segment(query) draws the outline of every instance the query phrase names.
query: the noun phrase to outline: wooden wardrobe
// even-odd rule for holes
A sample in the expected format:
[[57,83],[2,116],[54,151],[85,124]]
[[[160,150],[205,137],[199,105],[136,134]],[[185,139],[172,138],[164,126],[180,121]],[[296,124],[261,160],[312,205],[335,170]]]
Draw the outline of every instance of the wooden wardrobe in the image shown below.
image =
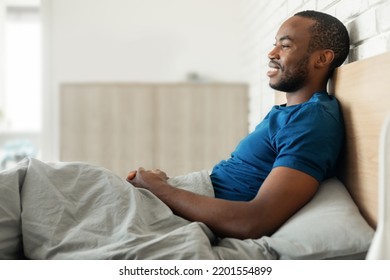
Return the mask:
[[210,170],[214,164],[228,157],[238,143],[248,132],[248,90],[245,84],[213,83],[187,83],[165,84],[131,83],[76,83],[62,85],[60,91],[60,161],[81,161],[104,167],[111,170],[120,176],[125,177],[128,171],[142,166],[148,169],[158,168],[167,172],[169,176],[173,176],[204,169]]

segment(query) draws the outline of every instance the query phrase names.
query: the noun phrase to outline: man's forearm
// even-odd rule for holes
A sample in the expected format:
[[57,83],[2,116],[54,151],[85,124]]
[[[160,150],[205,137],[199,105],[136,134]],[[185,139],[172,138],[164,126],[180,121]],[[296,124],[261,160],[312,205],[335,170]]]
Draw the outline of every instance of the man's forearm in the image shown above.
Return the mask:
[[200,195],[172,186],[165,182],[160,182],[148,189],[158,197],[176,214],[191,221],[197,221],[205,223],[213,232],[222,237],[231,237],[243,239],[253,237],[258,237],[262,233],[257,233],[257,236],[253,236],[252,230],[253,224],[250,218],[253,214],[250,207],[250,202],[243,202],[231,201],[213,198]]

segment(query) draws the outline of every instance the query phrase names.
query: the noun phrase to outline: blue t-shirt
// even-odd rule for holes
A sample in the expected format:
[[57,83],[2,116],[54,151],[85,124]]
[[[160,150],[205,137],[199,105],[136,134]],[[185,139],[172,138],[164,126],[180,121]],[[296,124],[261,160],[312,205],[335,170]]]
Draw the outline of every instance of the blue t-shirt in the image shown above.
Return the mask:
[[213,184],[216,197],[231,200],[247,201],[253,199],[256,195],[263,182],[273,168],[281,166],[292,168],[307,173],[320,182],[332,175],[343,142],[344,128],[341,114],[337,100],[325,93],[315,93],[309,101],[301,104],[290,106],[281,105],[275,106],[272,109],[256,129],[240,142],[228,160],[222,161],[214,167],[210,177]]

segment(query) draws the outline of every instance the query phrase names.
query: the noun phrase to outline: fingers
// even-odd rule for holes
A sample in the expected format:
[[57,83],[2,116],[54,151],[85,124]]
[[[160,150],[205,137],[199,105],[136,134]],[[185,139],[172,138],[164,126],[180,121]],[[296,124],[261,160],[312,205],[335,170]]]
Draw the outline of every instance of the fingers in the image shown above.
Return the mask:
[[145,171],[146,170],[142,167],[139,167],[138,170],[133,170],[128,172],[128,174],[126,178],[126,180],[130,182],[131,181],[137,176],[137,173],[140,173]]
[[169,179],[169,178],[165,172],[160,170],[161,169],[153,169],[155,170],[151,170],[150,172],[155,174],[161,178],[166,180]]
[[161,178],[162,179],[166,180],[169,179],[165,172],[164,172],[159,169],[155,169],[146,171],[143,167],[141,167],[137,169],[139,170],[133,170],[128,172],[126,179],[126,180],[130,182],[134,180],[139,176],[142,177],[146,174],[154,174]]
[[127,176],[126,180],[129,181],[133,180],[136,176],[137,172],[138,171],[130,171]]
[[150,172],[155,174],[159,174],[163,173],[161,170],[157,169],[154,169],[150,170]]

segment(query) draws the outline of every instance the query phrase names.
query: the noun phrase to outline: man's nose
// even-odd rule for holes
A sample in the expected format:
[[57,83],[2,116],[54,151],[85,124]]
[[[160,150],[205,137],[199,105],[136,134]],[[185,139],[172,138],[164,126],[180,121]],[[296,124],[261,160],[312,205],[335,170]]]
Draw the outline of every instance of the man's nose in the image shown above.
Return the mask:
[[272,60],[273,59],[278,59],[280,58],[278,50],[278,46],[274,46],[270,52],[268,54],[268,58]]

